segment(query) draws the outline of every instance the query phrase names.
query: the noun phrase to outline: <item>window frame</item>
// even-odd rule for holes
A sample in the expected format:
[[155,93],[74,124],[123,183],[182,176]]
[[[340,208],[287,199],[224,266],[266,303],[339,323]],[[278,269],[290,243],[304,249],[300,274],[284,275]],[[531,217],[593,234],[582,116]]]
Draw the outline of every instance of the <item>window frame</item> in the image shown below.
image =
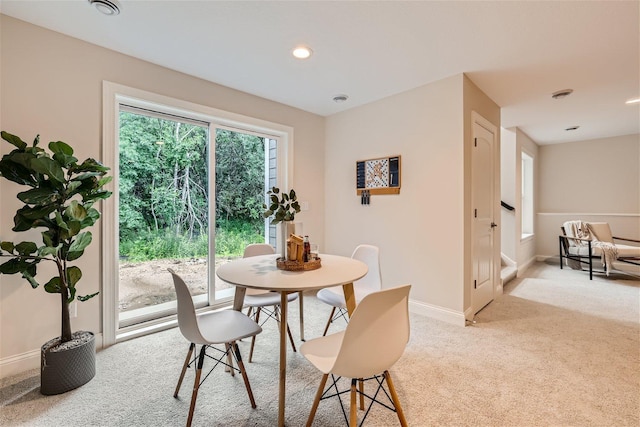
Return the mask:
[[535,211],[534,207],[535,181],[534,156],[521,149],[521,197],[521,241],[532,237],[535,233],[535,224],[534,217]]
[[[281,188],[290,188],[293,178],[293,128],[288,126],[242,115],[195,103],[130,87],[103,80],[103,110],[102,153],[104,164],[111,167],[111,174],[114,178],[107,188],[113,192],[113,196],[102,202],[101,240],[102,262],[102,307],[103,345],[107,346],[123,340],[174,327],[177,323],[176,316],[172,315],[124,328],[119,327],[118,302],[118,232],[118,213],[119,200],[117,188],[119,172],[118,154],[119,142],[118,118],[121,104],[129,105],[179,117],[184,117],[203,122],[209,123],[209,133],[210,143],[215,140],[215,128],[223,128],[245,133],[253,133],[277,140],[278,163],[277,180]],[[210,295],[209,299],[199,311],[215,310],[231,304],[230,299],[221,302],[214,300],[215,295]],[[209,187],[215,189],[215,174],[209,174]],[[213,263],[209,263],[209,277],[215,274]],[[210,238],[210,250],[215,251],[215,240]],[[208,209],[215,210],[215,205],[211,204]],[[215,150],[212,150],[212,158],[215,158]]]

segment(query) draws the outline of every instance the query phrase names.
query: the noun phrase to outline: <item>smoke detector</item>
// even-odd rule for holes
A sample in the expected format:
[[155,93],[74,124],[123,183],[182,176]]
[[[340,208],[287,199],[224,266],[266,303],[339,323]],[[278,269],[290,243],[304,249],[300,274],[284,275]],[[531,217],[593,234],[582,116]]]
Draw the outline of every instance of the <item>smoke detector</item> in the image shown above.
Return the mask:
[[563,90],[557,91],[552,94],[552,98],[555,99],[561,99],[566,97],[570,95],[573,91],[572,89],[565,89]]
[[117,4],[114,0],[88,0],[89,4],[93,5],[98,11],[106,15],[111,16],[117,15],[121,12]]

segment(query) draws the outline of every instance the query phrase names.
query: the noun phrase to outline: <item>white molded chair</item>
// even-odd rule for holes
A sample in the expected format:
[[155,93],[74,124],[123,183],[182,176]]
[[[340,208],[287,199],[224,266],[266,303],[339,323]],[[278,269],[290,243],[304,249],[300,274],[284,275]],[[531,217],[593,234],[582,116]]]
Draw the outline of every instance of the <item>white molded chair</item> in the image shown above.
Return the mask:
[[[382,288],[382,283],[379,258],[379,249],[375,246],[363,244],[356,247],[351,258],[359,260],[367,264],[368,272],[364,277],[354,282],[353,285],[356,301],[357,303],[370,293],[378,291]],[[346,303],[342,286],[321,289],[317,294],[317,298],[321,301],[333,307],[325,328],[322,336],[327,334],[328,329],[332,322],[341,317],[347,319]],[[337,308],[338,313],[334,316]]]
[[[255,322],[261,326],[270,318],[274,319],[279,325],[280,319],[280,313],[281,295],[277,292],[259,290],[247,288],[244,300],[244,305],[248,307],[247,315],[252,318]],[[274,248],[268,244],[250,244],[245,249],[243,256],[245,258],[254,256],[275,254]],[[255,336],[253,336],[251,342],[249,357],[248,359],[251,364],[255,343]],[[295,344],[288,324],[287,325],[287,330],[293,351],[296,352]],[[290,303],[298,298],[298,293],[291,293],[287,298]],[[260,323],[260,315],[262,312],[266,314],[267,318]]]
[[[254,398],[237,343],[240,339],[254,336],[262,331],[261,327],[243,313],[233,310],[226,310],[201,314],[196,314],[195,307],[189,289],[180,276],[172,270],[168,269],[172,275],[177,298],[178,323],[181,333],[190,343],[188,352],[173,396],[177,397],[187,369],[197,361],[194,383],[188,417],[187,426],[191,425],[195,408],[205,356],[217,361],[202,381],[204,381],[218,364],[226,365],[233,373],[235,368],[230,363],[225,363],[225,359],[231,362],[231,357],[235,358],[238,367],[237,369],[242,375],[252,408],[256,407]],[[196,345],[201,345],[199,356],[195,356]],[[224,344],[224,351],[213,346],[219,344]],[[216,351],[207,353],[207,349]]]
[[[356,395],[360,394],[360,408],[364,410],[364,397],[371,400],[367,410],[360,423],[363,423],[374,402],[384,406],[395,411],[402,426],[407,425],[389,370],[402,355],[409,339],[410,330],[408,310],[408,297],[411,285],[406,285],[371,293],[364,297],[354,311],[345,331],[314,339],[302,344],[300,351],[323,375],[313,403],[306,426],[311,427],[320,399],[338,396],[346,422],[352,427],[357,425]],[[351,378],[349,420],[339,395],[345,393],[338,390],[336,377]],[[363,383],[367,380],[375,380],[379,388],[372,397],[364,394]],[[392,407],[376,399],[386,380],[389,393],[383,389]],[[333,383],[324,391],[329,374],[331,374]],[[356,381],[360,381],[360,390],[356,390]],[[334,394],[328,395],[334,389]]]

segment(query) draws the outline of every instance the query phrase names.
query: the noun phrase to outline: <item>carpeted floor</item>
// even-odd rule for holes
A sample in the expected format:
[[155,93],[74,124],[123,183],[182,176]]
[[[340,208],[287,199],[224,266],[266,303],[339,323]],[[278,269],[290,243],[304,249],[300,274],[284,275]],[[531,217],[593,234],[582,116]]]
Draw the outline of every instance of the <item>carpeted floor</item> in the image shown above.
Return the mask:
[[[587,273],[560,268],[556,265],[536,263],[523,276],[507,284],[504,293],[476,316],[476,323],[466,328],[451,325],[417,315],[411,315],[412,336],[404,354],[392,371],[409,426],[639,426],[640,419],[640,280],[627,275],[598,276],[589,282]],[[5,426],[181,426],[185,424],[193,377],[188,374],[178,400],[172,394],[188,345],[177,328],[115,345],[97,353],[97,376],[83,387],[59,396],[42,396],[39,392],[39,372],[32,371],[0,381],[0,425]],[[272,426],[276,424],[278,387],[277,333],[275,323],[268,323],[258,338],[253,362],[247,368],[258,407],[251,410],[240,375],[232,377],[217,368],[201,388],[194,420],[196,426]],[[288,363],[286,421],[288,426],[304,426],[320,378],[319,373],[299,354],[289,348]],[[306,338],[312,338],[321,334],[329,309],[309,294],[305,299]],[[337,399],[321,402],[314,426],[345,425]],[[365,421],[368,426],[398,426],[396,414],[377,406]],[[298,303],[291,303],[291,319],[297,319]],[[249,345],[248,340],[239,345],[246,357]],[[298,337],[297,321],[291,323],[294,336]],[[429,286],[428,281],[413,286]]]

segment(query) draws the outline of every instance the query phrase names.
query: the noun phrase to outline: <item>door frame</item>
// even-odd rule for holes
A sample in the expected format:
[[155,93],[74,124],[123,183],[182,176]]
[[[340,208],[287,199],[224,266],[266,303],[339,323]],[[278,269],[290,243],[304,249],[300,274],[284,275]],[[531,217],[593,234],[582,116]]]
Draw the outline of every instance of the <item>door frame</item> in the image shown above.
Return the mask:
[[[119,200],[117,187],[118,167],[118,130],[119,104],[126,103],[159,111],[163,113],[196,118],[202,121],[210,123],[210,128],[222,127],[243,132],[253,132],[279,139],[278,150],[280,158],[277,174],[279,184],[284,188],[290,188],[293,182],[293,128],[288,126],[229,112],[211,107],[134,88],[103,80],[103,106],[102,153],[105,165],[111,167],[111,175],[115,178],[107,186],[109,191],[113,191],[113,196],[102,202],[101,241],[101,255],[102,285],[100,291],[102,299],[102,345],[106,347],[120,341],[177,326],[176,315],[127,328],[126,332],[119,330],[118,301],[118,246],[116,242],[118,234],[118,212]],[[199,311],[213,310],[220,307],[209,305]]]
[[[493,134],[493,205],[492,212],[493,220],[498,226],[493,229],[492,248],[492,271],[493,275],[492,280],[493,295],[492,302],[500,292],[500,225],[499,221],[500,217],[500,149],[498,127],[475,111],[471,111],[471,142],[472,145],[475,137],[474,125],[479,125],[488,131]],[[474,295],[474,287],[475,273],[473,267],[476,259],[474,238],[475,240],[475,228],[473,199],[474,201],[473,186],[471,186],[471,208],[469,213],[470,217],[471,230],[470,243],[470,265],[471,270],[470,281],[468,285],[470,288],[470,300],[471,318],[487,304],[478,307]],[[471,150],[471,166],[473,169],[473,150]]]

